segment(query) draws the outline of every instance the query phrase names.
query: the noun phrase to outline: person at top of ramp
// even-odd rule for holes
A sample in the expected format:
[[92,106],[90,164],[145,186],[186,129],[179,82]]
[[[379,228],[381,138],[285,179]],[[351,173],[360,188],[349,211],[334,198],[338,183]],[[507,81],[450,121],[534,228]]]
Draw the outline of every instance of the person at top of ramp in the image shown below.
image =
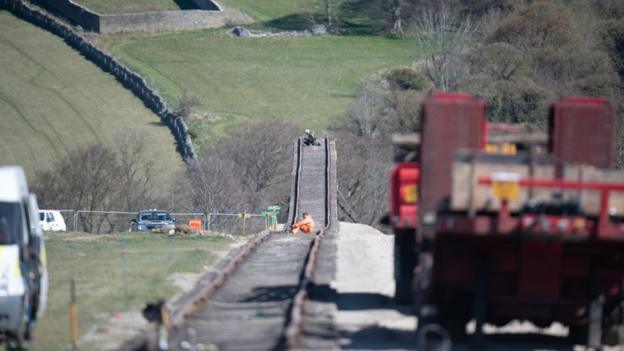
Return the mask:
[[300,231],[307,234],[311,233],[314,229],[314,221],[312,217],[308,212],[304,212],[303,215],[303,219],[295,223],[292,227],[290,231],[291,234],[294,235],[298,233]]
[[313,133],[308,129],[305,130],[304,140],[304,144],[308,146],[320,146],[320,144],[317,140]]

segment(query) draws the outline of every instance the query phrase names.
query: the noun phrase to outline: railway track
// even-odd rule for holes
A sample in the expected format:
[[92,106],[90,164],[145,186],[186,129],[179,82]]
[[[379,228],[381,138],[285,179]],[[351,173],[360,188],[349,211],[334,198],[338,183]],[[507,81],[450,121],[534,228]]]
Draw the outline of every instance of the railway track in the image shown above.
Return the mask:
[[[322,240],[337,222],[335,194],[335,158],[334,143],[326,139],[320,141],[319,146],[305,146],[300,138],[295,144],[291,201],[287,225],[284,232],[262,232],[231,256],[225,264],[205,282],[201,283],[183,305],[176,309],[171,316],[168,350],[279,350],[300,348],[307,310],[305,306],[310,288],[313,283]],[[299,218],[303,212],[311,213],[317,225],[313,234],[288,235],[286,229]],[[145,336],[139,346],[124,349],[144,350],[157,349],[156,342]],[[332,265],[325,262],[322,269],[331,270]]]

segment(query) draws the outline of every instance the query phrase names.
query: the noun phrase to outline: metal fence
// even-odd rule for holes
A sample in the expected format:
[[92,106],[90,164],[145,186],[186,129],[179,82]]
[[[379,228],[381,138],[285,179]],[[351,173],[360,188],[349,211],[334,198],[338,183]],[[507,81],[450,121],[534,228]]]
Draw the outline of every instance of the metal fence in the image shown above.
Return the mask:
[[218,213],[209,213],[206,218],[205,225],[206,230],[211,231],[239,235],[244,235],[256,233],[268,229],[268,220],[266,216],[261,214],[237,213],[238,214]]
[[[266,216],[259,214],[252,214],[243,212],[239,213],[222,213],[218,212],[206,213],[195,212],[197,213],[171,213],[171,215],[176,221],[176,225],[188,224],[191,219],[200,219],[202,222],[203,230],[210,232],[217,232],[238,235],[244,235],[257,233],[268,228],[268,222]],[[63,210],[59,210],[65,221],[66,225],[68,231],[77,231],[91,233],[103,234],[129,231],[132,223],[131,221],[137,217],[138,212],[110,211]]]

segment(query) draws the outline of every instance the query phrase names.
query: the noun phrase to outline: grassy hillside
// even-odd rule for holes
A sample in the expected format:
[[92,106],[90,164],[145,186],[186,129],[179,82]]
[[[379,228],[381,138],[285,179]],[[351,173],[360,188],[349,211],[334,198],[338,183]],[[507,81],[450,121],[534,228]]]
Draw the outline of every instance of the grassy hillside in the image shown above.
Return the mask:
[[[65,351],[69,342],[69,289],[71,277],[76,281],[80,345],[81,350],[104,350],[105,345],[92,341],[85,335],[107,330],[102,326],[117,312],[138,311],[149,301],[171,297],[180,290],[167,281],[167,277],[176,272],[201,272],[204,266],[210,265],[216,261],[218,252],[227,249],[232,241],[224,237],[180,237],[168,238],[164,235],[148,233],[125,233],[113,235],[97,235],[77,233],[46,233],[46,240],[50,282],[48,309],[43,319],[38,323],[32,351]],[[125,265],[122,259],[122,245],[124,249]]]
[[259,21],[267,21],[289,16],[303,12],[307,8],[322,3],[322,0],[219,0],[220,3],[226,6],[238,8],[247,13]]
[[101,14],[128,13],[155,11],[177,10],[184,9],[197,9],[196,5],[190,0],[116,0],[73,0],[76,2],[92,10]]
[[194,112],[214,114],[219,118],[198,133],[205,138],[221,134],[225,128],[233,123],[250,119],[277,117],[294,120],[305,126],[316,129],[326,127],[342,115],[353,99],[358,80],[377,71],[399,65],[409,64],[414,60],[416,52],[414,43],[410,41],[368,36],[339,36],[296,38],[258,38],[252,39],[232,38],[219,31],[197,31],[121,40],[112,43],[110,47],[113,54],[146,77],[148,81],[160,91],[168,102],[173,103],[185,92],[198,97],[199,103]]
[[158,117],[145,108],[142,103],[112,77],[84,58],[55,36],[16,18],[6,11],[0,11],[0,101],[0,117],[2,124],[0,131],[0,164],[18,164],[24,166],[30,178],[36,170],[49,167],[52,163],[65,155],[67,151],[87,143],[98,142],[111,145],[118,136],[131,132],[146,136],[154,153],[158,155],[158,166],[161,179],[166,179],[183,164],[175,149],[174,139],[167,127],[160,124]]

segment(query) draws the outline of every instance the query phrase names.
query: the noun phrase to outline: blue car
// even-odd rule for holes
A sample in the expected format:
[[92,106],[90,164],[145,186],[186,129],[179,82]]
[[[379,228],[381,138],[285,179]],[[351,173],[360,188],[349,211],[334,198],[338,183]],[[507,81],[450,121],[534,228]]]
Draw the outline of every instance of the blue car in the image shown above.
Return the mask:
[[133,219],[130,231],[150,231],[156,229],[167,228],[172,230],[175,229],[175,219],[173,219],[168,211],[164,210],[154,209],[144,210],[139,212],[136,219]]

